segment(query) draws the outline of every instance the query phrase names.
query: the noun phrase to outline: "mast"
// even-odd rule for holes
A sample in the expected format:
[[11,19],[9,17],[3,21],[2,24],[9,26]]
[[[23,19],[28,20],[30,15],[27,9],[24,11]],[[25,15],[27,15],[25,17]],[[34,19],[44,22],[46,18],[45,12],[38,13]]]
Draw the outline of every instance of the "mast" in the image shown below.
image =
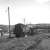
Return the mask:
[[8,16],[9,28],[9,37],[11,37],[10,26],[10,16],[9,5],[8,7]]

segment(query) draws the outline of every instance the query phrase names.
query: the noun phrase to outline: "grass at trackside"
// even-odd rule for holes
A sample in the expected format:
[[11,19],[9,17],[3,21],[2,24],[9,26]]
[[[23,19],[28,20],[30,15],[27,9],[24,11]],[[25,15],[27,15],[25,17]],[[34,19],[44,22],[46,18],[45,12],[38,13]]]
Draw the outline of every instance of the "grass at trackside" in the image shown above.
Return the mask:
[[0,50],[23,50],[25,48],[29,47],[31,45],[36,43],[36,40],[37,42],[40,38],[41,39],[47,35],[43,34],[40,34],[38,35],[32,36],[21,38],[15,38],[11,39],[7,38],[9,39],[4,39],[0,40]]
[[31,42],[34,42],[28,39],[30,38],[26,39],[28,38],[21,38],[19,39],[15,38],[11,40],[9,40],[6,42],[4,42],[0,43],[0,50],[9,49],[9,50],[13,48],[19,48],[17,49],[21,48],[21,49],[25,48],[30,45]]

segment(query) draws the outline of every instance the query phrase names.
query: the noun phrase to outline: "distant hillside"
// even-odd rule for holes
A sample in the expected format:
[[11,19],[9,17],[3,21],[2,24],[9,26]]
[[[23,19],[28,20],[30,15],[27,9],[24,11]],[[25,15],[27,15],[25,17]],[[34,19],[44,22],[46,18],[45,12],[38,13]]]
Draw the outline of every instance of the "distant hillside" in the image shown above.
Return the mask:
[[[28,27],[30,27],[30,26],[37,29],[50,29],[50,24],[27,24]],[[9,25],[0,25],[0,29],[3,29],[3,31],[8,31],[9,27]],[[15,25],[10,25],[10,31],[14,31],[13,30],[15,27]]]
[[45,29],[50,29],[50,24],[36,24],[37,29],[38,28]]
[[[9,27],[9,25],[0,25],[0,29],[3,29],[4,31],[8,31]],[[10,31],[13,31],[14,25],[10,25]]]
[[[15,27],[15,25],[10,25],[10,29],[12,32]],[[9,30],[9,25],[7,25],[6,26]]]
[[27,24],[28,27],[32,27],[38,29],[38,28],[41,29],[50,29],[50,24]]

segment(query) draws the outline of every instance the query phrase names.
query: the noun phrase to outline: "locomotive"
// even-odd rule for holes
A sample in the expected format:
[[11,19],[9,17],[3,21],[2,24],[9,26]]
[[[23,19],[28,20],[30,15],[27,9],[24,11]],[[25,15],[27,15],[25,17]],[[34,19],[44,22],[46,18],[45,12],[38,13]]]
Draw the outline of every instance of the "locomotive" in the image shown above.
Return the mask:
[[23,31],[24,24],[19,23],[15,25],[14,31],[13,31],[15,35],[17,38],[22,37],[26,36],[25,35]]

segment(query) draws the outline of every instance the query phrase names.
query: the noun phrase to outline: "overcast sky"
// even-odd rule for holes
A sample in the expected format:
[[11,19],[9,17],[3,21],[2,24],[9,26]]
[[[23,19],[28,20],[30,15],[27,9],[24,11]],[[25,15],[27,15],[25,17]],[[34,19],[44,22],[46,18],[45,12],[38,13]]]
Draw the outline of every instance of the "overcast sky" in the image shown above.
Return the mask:
[[48,0],[0,0],[0,24],[8,24],[8,5],[10,8],[10,15],[11,25],[19,23],[24,23],[24,19],[25,17],[25,22],[26,24],[31,22],[31,23],[35,24],[40,23],[50,23],[50,1]]

